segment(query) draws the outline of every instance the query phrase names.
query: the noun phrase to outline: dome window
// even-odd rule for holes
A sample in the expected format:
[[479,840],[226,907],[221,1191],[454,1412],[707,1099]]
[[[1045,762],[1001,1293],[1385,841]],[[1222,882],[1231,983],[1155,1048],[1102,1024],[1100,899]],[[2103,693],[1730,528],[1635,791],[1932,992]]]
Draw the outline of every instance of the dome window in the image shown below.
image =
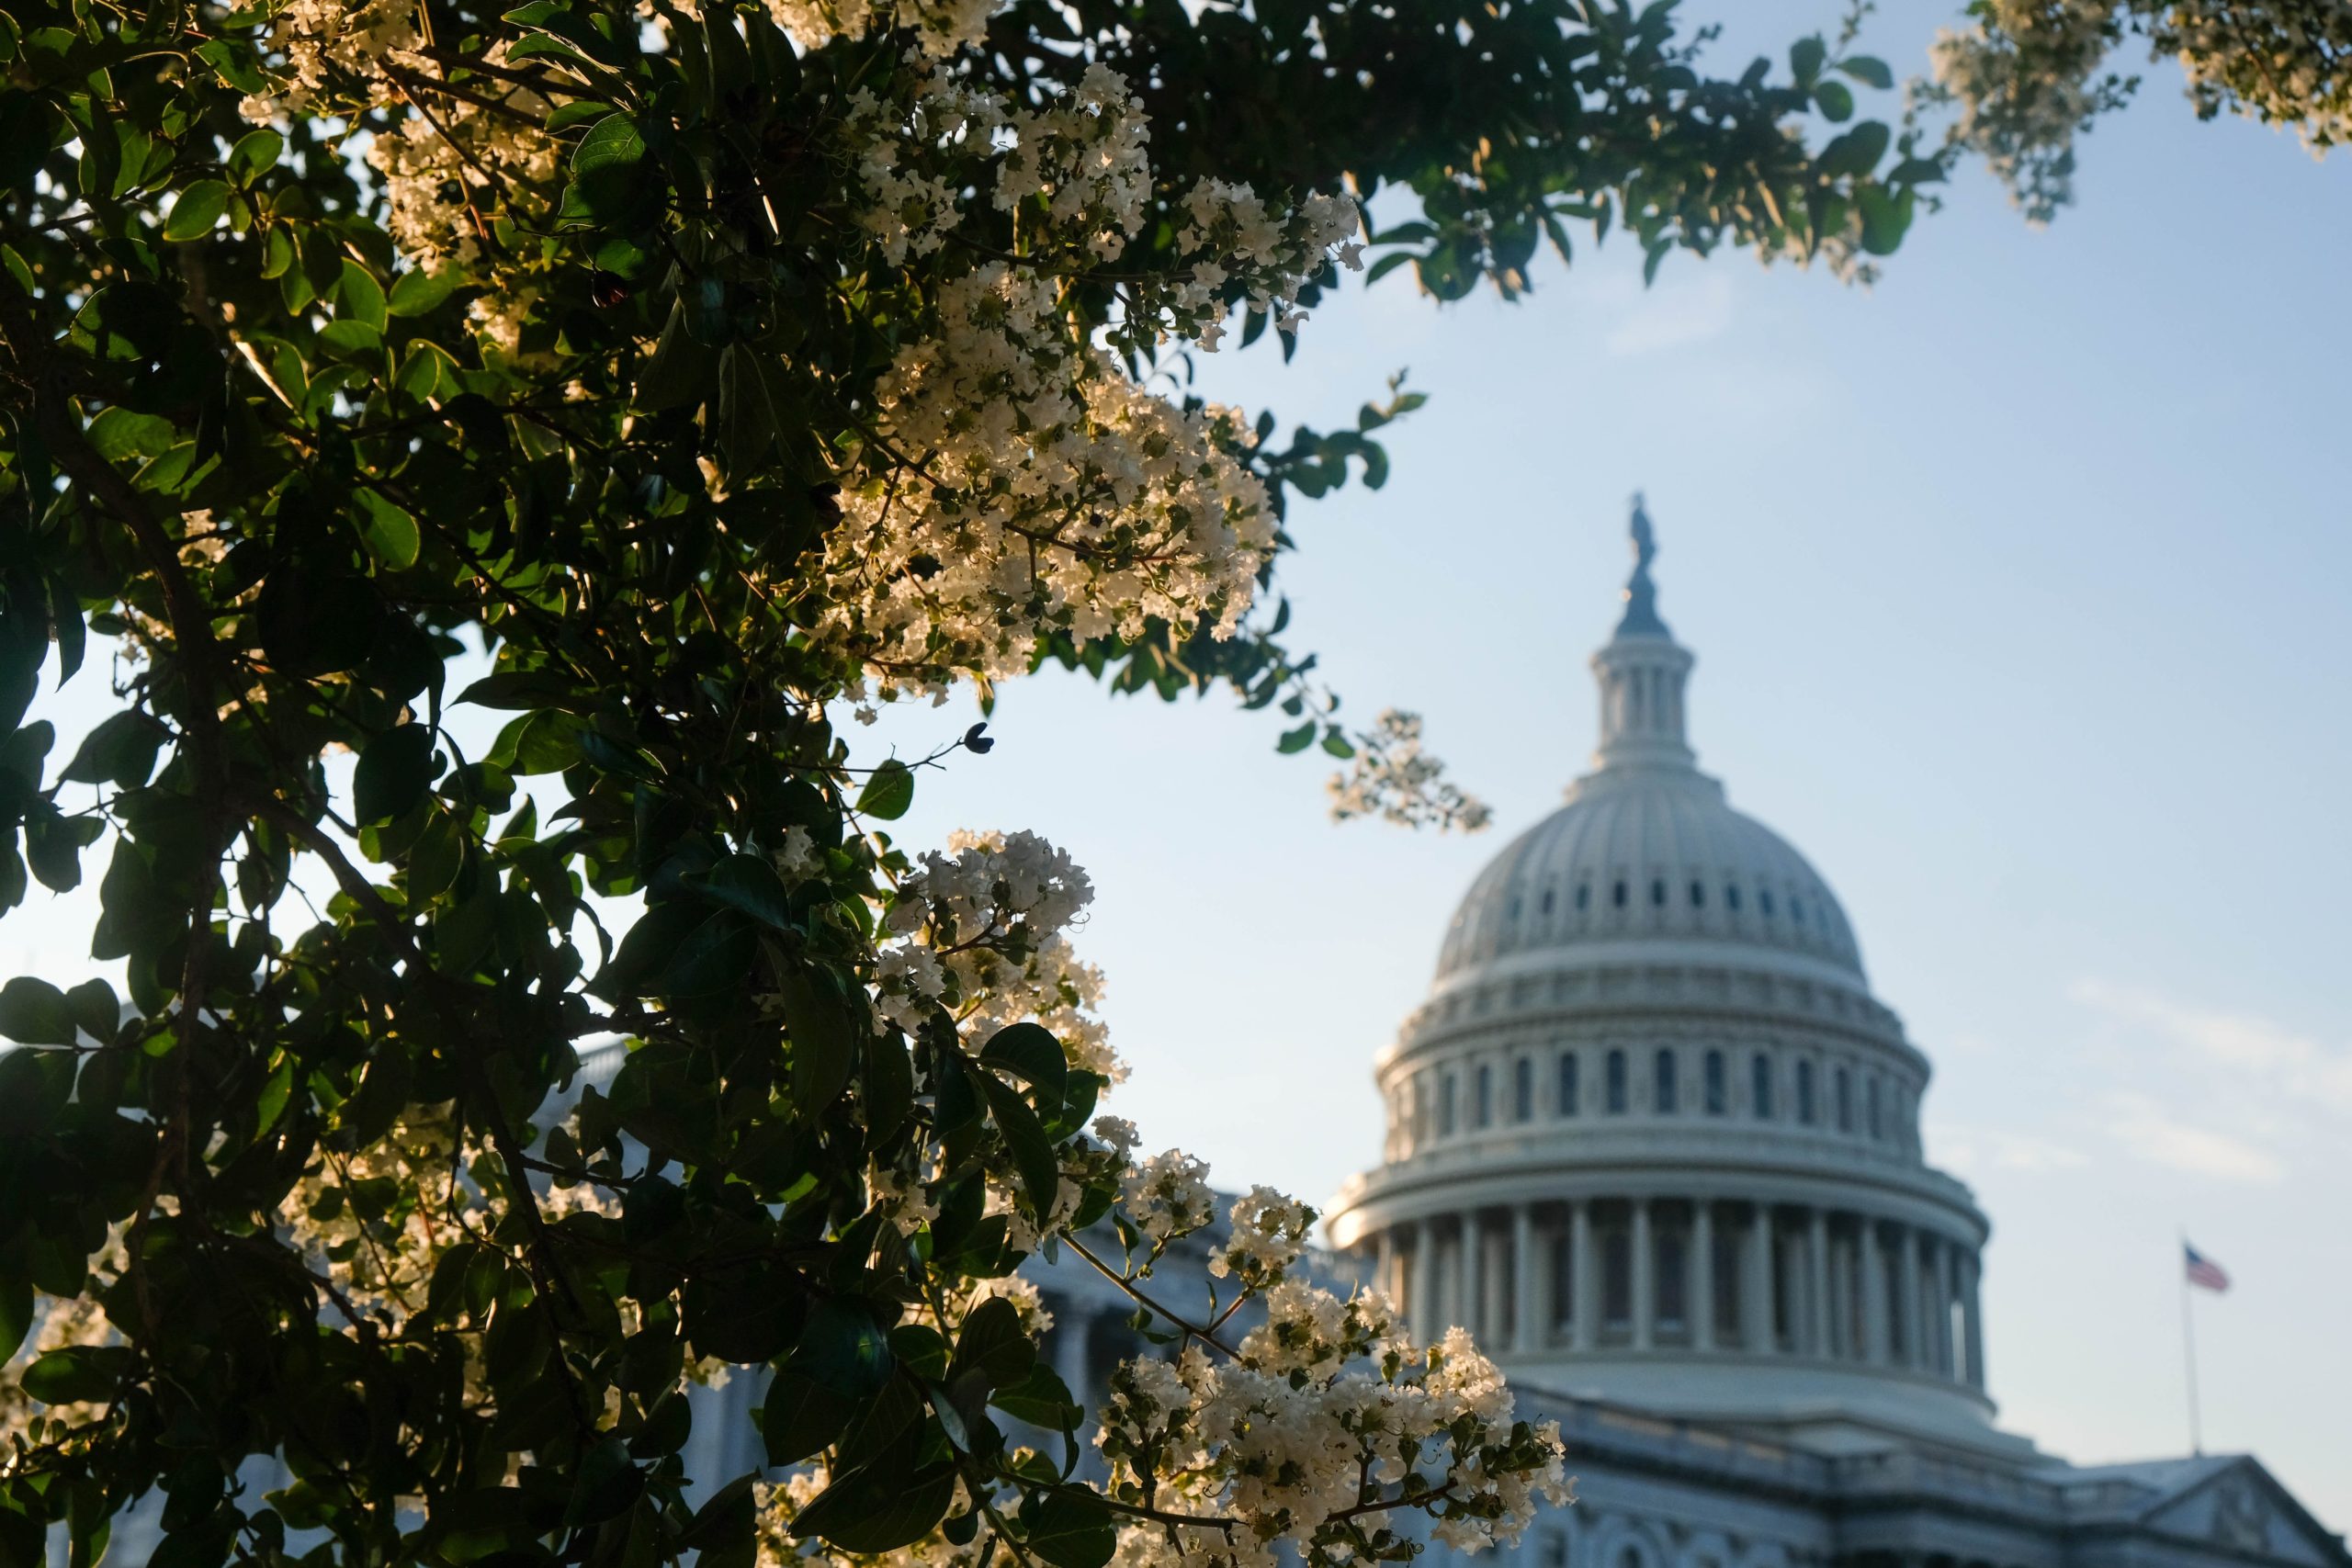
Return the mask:
[[1871,1140],[1878,1141],[1883,1137],[1881,1081],[1874,1076],[1868,1079],[1866,1089],[1867,1130]]
[[1523,1123],[1533,1119],[1533,1066],[1532,1058],[1521,1056],[1515,1061],[1513,1070],[1513,1120]]
[[1751,1059],[1751,1104],[1755,1119],[1770,1121],[1774,1115],[1774,1082],[1770,1056],[1759,1051]]
[[1806,1060],[1800,1060],[1796,1065],[1795,1079],[1797,1121],[1803,1124],[1810,1126],[1815,1122],[1815,1103],[1813,1064]]
[[1769,887],[1758,891],[1758,903],[1761,913],[1768,918],[1775,914],[1775,906],[1772,895]]
[[1850,1072],[1845,1067],[1840,1066],[1834,1074],[1834,1091],[1838,1131],[1849,1134],[1854,1131],[1853,1101]]
[[1704,884],[1694,878],[1690,885],[1690,900],[1692,908],[1703,908],[1705,903]]
[[1450,1073],[1442,1077],[1440,1083],[1439,1108],[1439,1137],[1446,1137],[1454,1134],[1456,1122],[1457,1079]]
[[1515,895],[1510,901],[1509,908],[1509,919],[1514,923],[1518,921],[1521,913],[1521,899]]
[[1579,1115],[1579,1066],[1577,1055],[1572,1051],[1563,1051],[1557,1059],[1557,1113],[1564,1118]]
[[1491,1066],[1481,1063],[1476,1070],[1474,1103],[1474,1127],[1483,1129],[1491,1125],[1493,1108],[1493,1078]]
[[1548,916],[1553,912],[1556,895],[1553,889],[1547,888],[1543,893],[1540,902],[1540,913]]
[[1656,1055],[1654,1062],[1654,1108],[1657,1114],[1673,1115],[1678,1110],[1678,1085],[1676,1058],[1671,1049],[1660,1049]]
[[1664,878],[1656,878],[1651,885],[1651,902],[1654,907],[1663,908],[1668,902],[1667,886]]
[[1614,883],[1612,890],[1612,902],[1614,907],[1621,908],[1624,908],[1628,901],[1628,886],[1625,880],[1621,878]]
[[1804,914],[1802,900],[1792,896],[1790,902],[1792,919],[1792,922],[1801,925],[1804,922]]
[[1605,1066],[1605,1110],[1611,1115],[1623,1114],[1627,1108],[1628,1088],[1628,1066],[1625,1053],[1621,1049],[1612,1049],[1607,1055]]
[[1706,1115],[1721,1117],[1726,1113],[1728,1095],[1725,1059],[1722,1050],[1711,1049],[1705,1054],[1703,1068],[1703,1100]]
[[1740,891],[1736,884],[1726,884],[1724,891],[1726,908],[1736,915],[1741,908]]
[[1590,887],[1589,884],[1579,884],[1576,893],[1575,903],[1576,909],[1581,912],[1587,909],[1589,904]]

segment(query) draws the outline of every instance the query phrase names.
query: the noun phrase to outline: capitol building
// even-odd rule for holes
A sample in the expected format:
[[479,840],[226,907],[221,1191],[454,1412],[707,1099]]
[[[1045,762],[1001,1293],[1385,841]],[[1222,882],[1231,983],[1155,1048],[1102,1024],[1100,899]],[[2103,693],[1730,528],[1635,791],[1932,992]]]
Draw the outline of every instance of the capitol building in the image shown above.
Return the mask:
[[[1996,1425],[1980,1290],[1990,1224],[1965,1185],[1926,1162],[1918,1125],[1931,1065],[1868,983],[1854,930],[1834,892],[1796,848],[1728,803],[1724,784],[1697,767],[1685,700],[1695,660],[1659,616],[1650,525],[1636,506],[1634,569],[1614,633],[1591,659],[1601,708],[1599,749],[1560,807],[1515,839],[1481,872],[1443,929],[1431,992],[1373,1065],[1386,1115],[1383,1164],[1351,1181],[1329,1208],[1330,1274],[1377,1282],[1423,1335],[1466,1325],[1510,1376],[1523,1416],[1560,1421],[1581,1500],[1540,1518],[1517,1550],[1537,1568],[2143,1568],[2269,1564],[2352,1568],[2352,1556],[2251,1456],[2214,1454],[2077,1468]],[[1054,1349],[1067,1382],[1093,1391],[1127,1342],[1125,1303],[1067,1268],[1037,1272],[1057,1318]]]

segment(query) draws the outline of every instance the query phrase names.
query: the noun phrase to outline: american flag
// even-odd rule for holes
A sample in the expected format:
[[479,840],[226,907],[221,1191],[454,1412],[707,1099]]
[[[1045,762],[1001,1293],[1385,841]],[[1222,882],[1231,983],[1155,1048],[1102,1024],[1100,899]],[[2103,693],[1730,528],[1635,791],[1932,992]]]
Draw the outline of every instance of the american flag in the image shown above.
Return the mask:
[[2184,1243],[2185,1277],[2188,1283],[2219,1292],[2226,1292],[2230,1284],[2229,1276],[2221,1266]]

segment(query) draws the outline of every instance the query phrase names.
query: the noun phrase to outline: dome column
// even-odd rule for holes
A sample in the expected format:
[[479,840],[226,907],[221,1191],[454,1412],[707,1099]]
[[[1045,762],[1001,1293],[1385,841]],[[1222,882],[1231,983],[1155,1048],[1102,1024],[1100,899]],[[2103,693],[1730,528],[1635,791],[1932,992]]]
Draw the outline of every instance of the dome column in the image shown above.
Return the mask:
[[1807,1323],[1805,1349],[1815,1357],[1827,1359],[1832,1351],[1830,1330],[1829,1246],[1826,1213],[1817,1207],[1809,1212],[1806,1243],[1807,1291],[1806,1312]]
[[1444,1326],[1437,1322],[1436,1297],[1438,1289],[1437,1247],[1437,1229],[1433,1220],[1424,1219],[1416,1223],[1408,1306],[1408,1313],[1418,1337],[1425,1341],[1435,1337]]
[[1935,1297],[1936,1342],[1939,1348],[1937,1371],[1944,1376],[1957,1379],[1961,1371],[1952,1327],[1952,1307],[1957,1296],[1954,1263],[1955,1247],[1947,1239],[1939,1238],[1937,1248],[1937,1263],[1934,1280]]
[[1694,1349],[1704,1352],[1714,1348],[1714,1258],[1712,1201],[1702,1198],[1693,1201],[1690,1239],[1686,1313]]
[[1511,1258],[1514,1299],[1512,1347],[1519,1354],[1531,1355],[1542,1348],[1549,1325],[1542,1321],[1542,1271],[1538,1265],[1533,1205],[1522,1202],[1514,1208]]
[[1981,1392],[1986,1388],[1984,1359],[1980,1286],[1982,1268],[1980,1256],[1972,1251],[1963,1260],[1962,1281],[1962,1307],[1965,1328],[1966,1365],[1966,1382]]
[[1889,1364],[1889,1314],[1885,1254],[1882,1245],[1878,1221],[1863,1215],[1858,1235],[1859,1266],[1861,1270],[1863,1325],[1862,1352],[1868,1362],[1875,1367]]
[[1488,1213],[1481,1213],[1474,1217],[1478,1280],[1477,1335],[1482,1344],[1498,1348],[1510,1342],[1507,1322],[1509,1299],[1505,1277],[1505,1235]]
[[1902,1328],[1901,1364],[1924,1369],[1926,1362],[1922,1351],[1922,1315],[1919,1285],[1919,1263],[1917,1235],[1909,1226],[1897,1228],[1895,1247],[1898,1321]]
[[1770,1207],[1760,1201],[1754,1205],[1746,1254],[1746,1282],[1742,1292],[1744,1348],[1751,1355],[1771,1355],[1779,1349],[1775,1326],[1774,1274],[1774,1224]]
[[1578,1353],[1589,1353],[1595,1347],[1595,1328],[1598,1314],[1598,1282],[1589,1201],[1579,1198],[1571,1202],[1569,1236],[1571,1347]]
[[1650,1199],[1637,1198],[1631,1201],[1630,1244],[1632,1331],[1632,1348],[1645,1351],[1652,1347],[1655,1306],[1655,1257]]

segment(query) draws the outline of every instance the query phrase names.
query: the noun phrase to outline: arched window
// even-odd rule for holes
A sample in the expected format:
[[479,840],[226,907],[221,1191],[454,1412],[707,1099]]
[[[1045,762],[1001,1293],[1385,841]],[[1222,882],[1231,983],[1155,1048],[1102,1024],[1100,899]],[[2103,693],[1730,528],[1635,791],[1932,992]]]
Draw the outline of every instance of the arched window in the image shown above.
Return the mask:
[[1651,901],[1654,907],[1663,908],[1668,901],[1667,884],[1663,878],[1655,878],[1651,885]]
[[1410,1109],[1412,1136],[1416,1145],[1425,1143],[1429,1136],[1429,1110],[1425,1077],[1417,1077],[1411,1082]]
[[1555,891],[1547,887],[1543,893],[1540,903],[1541,912],[1548,916],[1554,910]]
[[1704,904],[1704,886],[1701,881],[1694,879],[1690,883],[1690,900],[1692,908],[1702,908]]
[[1456,1121],[1457,1079],[1453,1074],[1447,1073],[1441,1078],[1439,1102],[1439,1137],[1450,1136],[1455,1132]]
[[1621,908],[1626,906],[1628,899],[1628,884],[1622,878],[1615,881],[1612,889],[1612,905]]
[[1654,1109],[1657,1114],[1674,1114],[1678,1108],[1676,1058],[1671,1049],[1659,1049],[1654,1057]]
[[1790,903],[1792,922],[1802,925],[1804,920],[1804,908],[1801,899],[1792,895]]
[[1605,1065],[1605,1108],[1608,1113],[1613,1115],[1625,1113],[1627,1106],[1628,1077],[1626,1055],[1622,1049],[1611,1049],[1607,1055]]
[[1758,1052],[1751,1059],[1751,1098],[1753,1115],[1758,1120],[1770,1120],[1775,1115],[1773,1092],[1774,1081],[1770,1058],[1766,1053]]
[[1557,1113],[1565,1118],[1579,1114],[1579,1073],[1578,1057],[1572,1050],[1560,1053],[1557,1063]]
[[1533,1115],[1533,1066],[1532,1058],[1521,1056],[1515,1060],[1513,1070],[1513,1116],[1516,1121],[1524,1122],[1532,1120]]
[[1660,1328],[1679,1329],[1685,1325],[1687,1314],[1685,1238],[1680,1230],[1661,1225],[1655,1233],[1654,1256],[1657,1318]]
[[1739,887],[1735,884],[1727,884],[1724,890],[1726,907],[1732,913],[1738,913],[1741,908],[1741,897]]
[[1796,1065],[1796,1100],[1797,1119],[1802,1124],[1810,1125],[1815,1122],[1815,1110],[1813,1064],[1808,1060],[1800,1059]]
[[1474,1107],[1475,1127],[1483,1128],[1491,1125],[1493,1108],[1493,1077],[1490,1065],[1482,1063],[1476,1068]]
[[1577,889],[1575,900],[1575,908],[1580,912],[1589,908],[1590,890],[1589,884],[1580,883]]
[[1866,1103],[1868,1134],[1874,1142],[1883,1137],[1881,1081],[1875,1075],[1867,1079]]
[[1835,1069],[1834,1083],[1837,1122],[1838,1131],[1850,1134],[1854,1129],[1853,1106],[1850,1073],[1847,1067],[1840,1066]]
[[1704,1055],[1704,1110],[1709,1116],[1722,1116],[1727,1112],[1727,1088],[1725,1060],[1722,1050],[1709,1049]]
[[1772,895],[1769,887],[1758,891],[1758,903],[1761,913],[1767,917],[1771,917],[1775,912],[1775,906]]

